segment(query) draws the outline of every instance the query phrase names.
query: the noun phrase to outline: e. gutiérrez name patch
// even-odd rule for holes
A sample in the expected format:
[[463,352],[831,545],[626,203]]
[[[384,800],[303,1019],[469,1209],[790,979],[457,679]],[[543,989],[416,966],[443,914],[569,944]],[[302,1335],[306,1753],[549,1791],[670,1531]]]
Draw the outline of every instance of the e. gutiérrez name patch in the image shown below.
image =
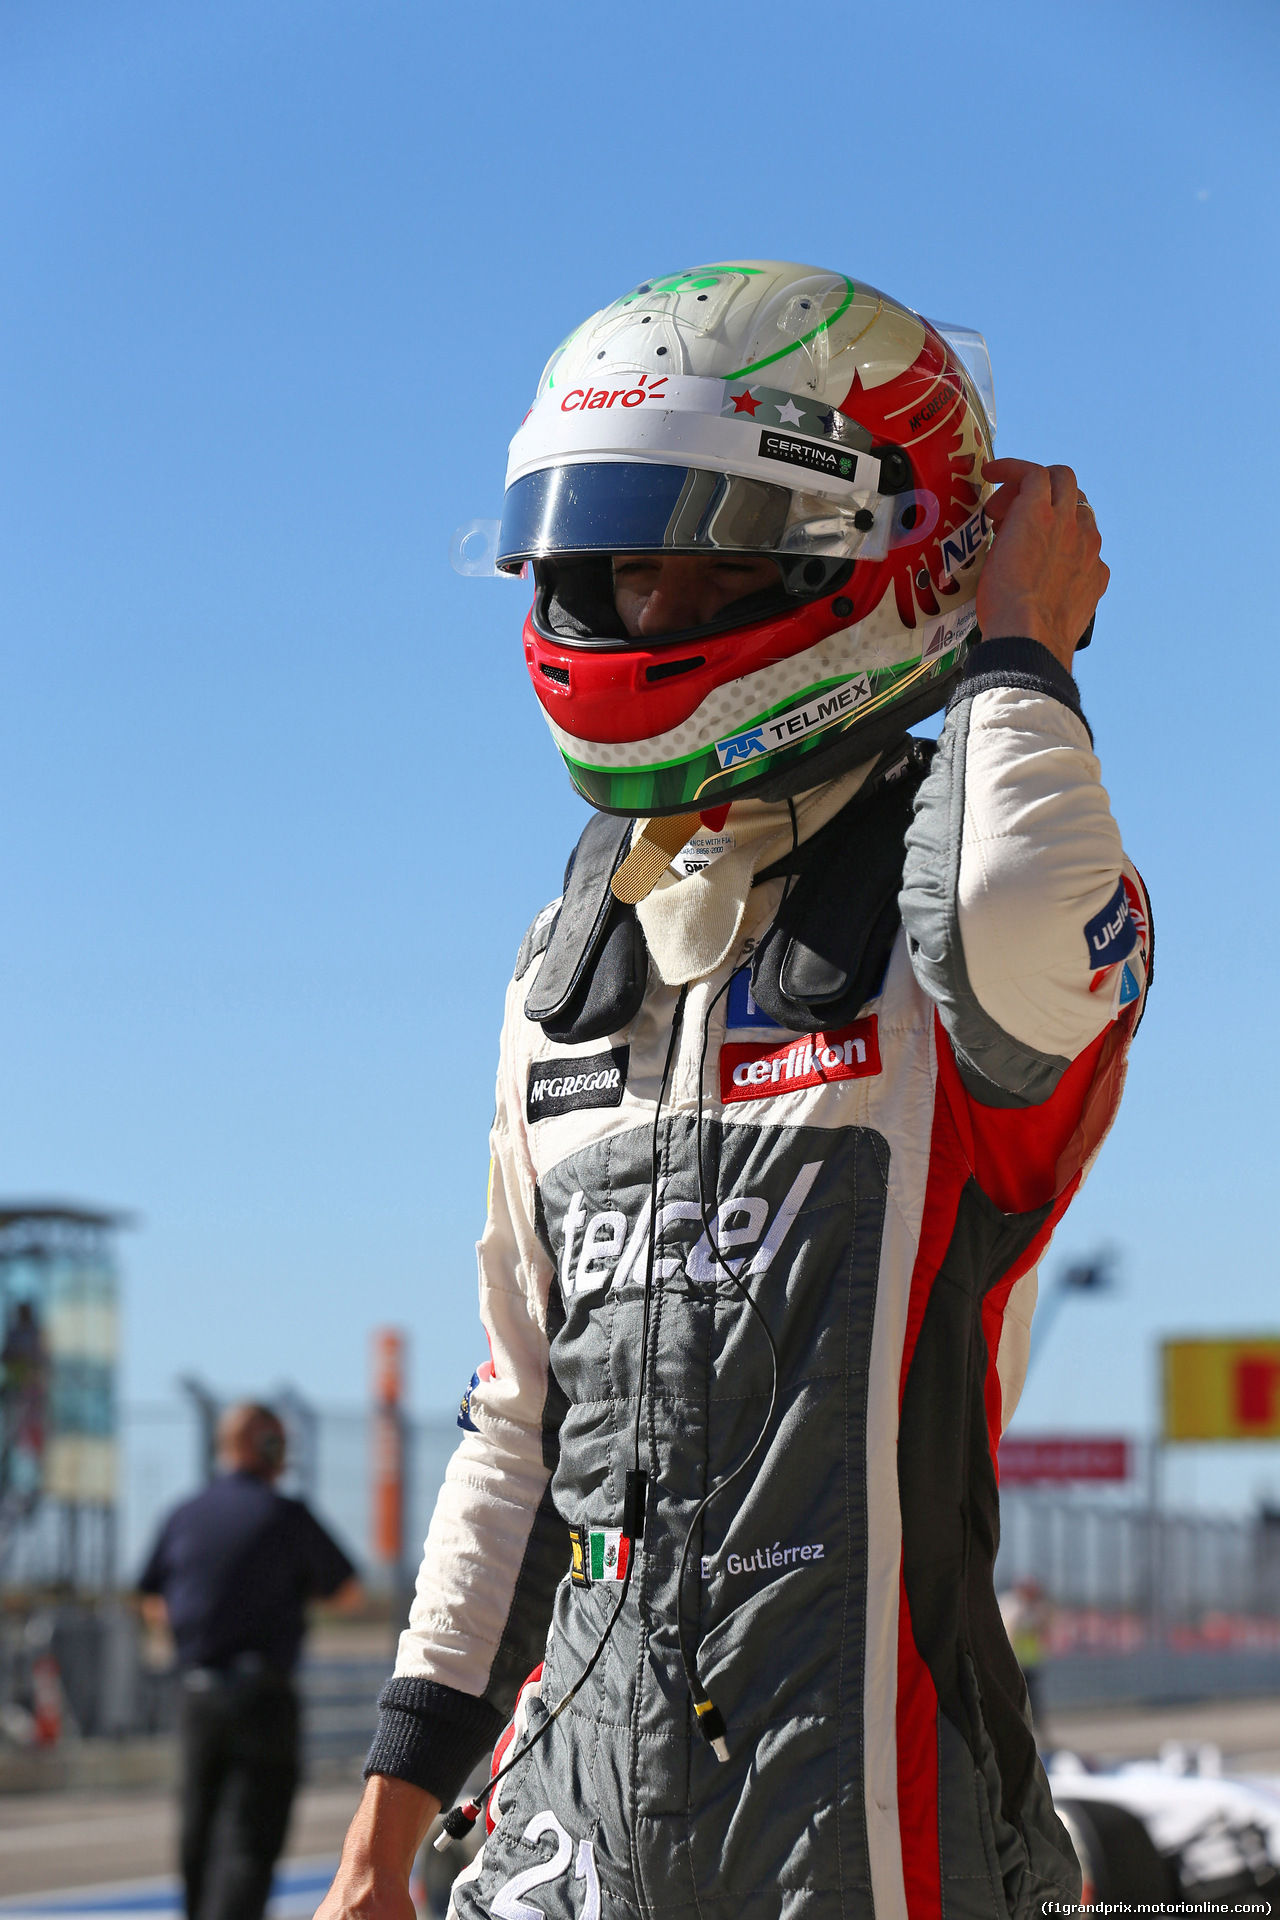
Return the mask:
[[621,1104],[629,1066],[629,1045],[588,1055],[554,1057],[532,1062],[529,1069],[526,1099],[526,1118],[529,1123],[585,1109],[615,1107]]
[[877,1016],[870,1016],[828,1033],[804,1035],[773,1046],[756,1043],[724,1043],[720,1056],[721,1100],[726,1104],[769,1097],[835,1082],[877,1075],[881,1072]]
[[1123,876],[1110,899],[1100,911],[1085,923],[1084,931],[1088,947],[1090,972],[1111,966],[1126,958],[1133,950],[1138,940],[1138,930],[1135,923],[1131,904]]

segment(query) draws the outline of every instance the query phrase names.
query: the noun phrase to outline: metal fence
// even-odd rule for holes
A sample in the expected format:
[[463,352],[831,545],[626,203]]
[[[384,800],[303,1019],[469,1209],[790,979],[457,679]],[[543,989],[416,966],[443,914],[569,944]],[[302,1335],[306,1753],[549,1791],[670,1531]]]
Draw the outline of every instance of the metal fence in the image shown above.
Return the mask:
[[[1135,1486],[1115,1498],[1007,1487],[1002,1496],[1002,1540],[997,1569],[998,1587],[1033,1579],[1056,1607],[1190,1627],[1218,1615],[1280,1621],[1280,1513],[1241,1518],[1201,1513],[1152,1513]],[[120,1487],[112,1549],[119,1585],[133,1584],[163,1516],[179,1501],[199,1488],[204,1476],[206,1436],[195,1399],[127,1405],[120,1411]],[[375,1589],[390,1584],[393,1571],[372,1562],[370,1534],[373,1416],[366,1408],[314,1408],[288,1388],[271,1397],[286,1418],[294,1467],[284,1489],[302,1492]],[[445,1412],[406,1420],[405,1558],[415,1567],[445,1468],[459,1437],[455,1417]],[[4,1578],[11,1585],[39,1584],[66,1548],[58,1536],[59,1515],[52,1511],[29,1522],[10,1555]]]
[[[114,1560],[117,1582],[127,1587],[136,1579],[163,1517],[181,1500],[198,1490],[205,1476],[205,1435],[196,1404],[176,1400],[123,1406],[119,1426],[119,1489],[109,1556],[93,1541],[94,1553],[79,1556],[87,1587],[102,1584],[97,1571],[107,1557]],[[301,1492],[374,1588],[391,1583],[392,1571],[372,1561],[370,1536],[372,1415],[363,1408],[310,1408],[296,1396],[279,1395],[291,1432],[305,1417],[306,1433],[299,1436],[299,1466],[281,1483],[285,1491]],[[406,1420],[405,1559],[415,1566],[445,1468],[459,1436],[454,1417],[444,1414]],[[66,1544],[60,1533],[66,1517],[53,1507],[38,1511],[13,1540],[4,1570],[5,1584],[20,1587],[47,1583],[66,1562]]]
[[1001,1499],[1001,1544],[997,1567],[997,1586],[1007,1587],[1032,1579],[1058,1608],[1137,1617],[1167,1628],[1192,1628],[1225,1616],[1280,1621],[1280,1523],[1268,1512],[1246,1518],[1184,1513],[1153,1513],[1150,1507],[1115,1504],[1037,1492],[1006,1490]]

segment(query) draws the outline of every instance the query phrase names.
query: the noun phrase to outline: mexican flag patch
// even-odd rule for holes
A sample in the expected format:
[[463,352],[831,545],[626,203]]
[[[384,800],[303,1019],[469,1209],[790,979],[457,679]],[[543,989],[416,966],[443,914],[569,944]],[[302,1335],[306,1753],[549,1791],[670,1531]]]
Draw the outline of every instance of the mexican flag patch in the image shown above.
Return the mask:
[[630,1541],[621,1529],[590,1529],[589,1534],[589,1557],[591,1582],[621,1582],[625,1577],[629,1555]]

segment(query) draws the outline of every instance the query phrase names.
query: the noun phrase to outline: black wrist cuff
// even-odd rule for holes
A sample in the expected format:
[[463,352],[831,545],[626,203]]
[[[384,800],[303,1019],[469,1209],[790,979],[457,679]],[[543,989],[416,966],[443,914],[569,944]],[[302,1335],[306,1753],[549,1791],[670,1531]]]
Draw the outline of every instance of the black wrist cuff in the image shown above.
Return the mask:
[[948,708],[987,690],[1009,687],[1047,695],[1067,706],[1083,723],[1093,743],[1092,731],[1082,710],[1078,686],[1074,678],[1042,643],[1028,637],[1014,636],[983,640],[971,653]]
[[373,1773],[402,1779],[436,1796],[447,1809],[479,1759],[494,1746],[506,1722],[505,1716],[485,1700],[419,1677],[399,1676],[388,1679],[379,1696],[379,1725],[363,1770],[366,1778]]

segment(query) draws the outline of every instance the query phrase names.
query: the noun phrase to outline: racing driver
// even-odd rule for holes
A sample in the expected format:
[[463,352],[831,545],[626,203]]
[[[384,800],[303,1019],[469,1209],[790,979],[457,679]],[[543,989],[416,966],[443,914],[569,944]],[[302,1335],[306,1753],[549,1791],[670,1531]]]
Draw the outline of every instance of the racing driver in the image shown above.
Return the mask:
[[[356,1815],[322,1920],[410,1920],[410,1864],[437,1811],[458,1835],[482,1812],[488,1838],[451,1895],[461,1920],[729,1919],[1010,1920],[1079,1896],[1079,1871],[1036,1753],[1024,1686],[994,1599],[998,1442],[1023,1384],[1038,1263],[1113,1120],[1151,965],[1149,904],[1112,818],[1072,666],[1108,581],[1093,513],[1070,468],[992,459],[993,390],[981,336],[936,324],[840,272],[745,260],[642,283],[591,318],[553,355],[511,449],[496,566],[532,577],[524,651],[534,690],[589,817],[557,900],[536,917],[519,950],[502,1032],[479,1297],[490,1353],[469,1387]],[[464,1779],[496,1741],[491,1790],[453,1809]],[[937,745],[907,728],[946,706]]]

